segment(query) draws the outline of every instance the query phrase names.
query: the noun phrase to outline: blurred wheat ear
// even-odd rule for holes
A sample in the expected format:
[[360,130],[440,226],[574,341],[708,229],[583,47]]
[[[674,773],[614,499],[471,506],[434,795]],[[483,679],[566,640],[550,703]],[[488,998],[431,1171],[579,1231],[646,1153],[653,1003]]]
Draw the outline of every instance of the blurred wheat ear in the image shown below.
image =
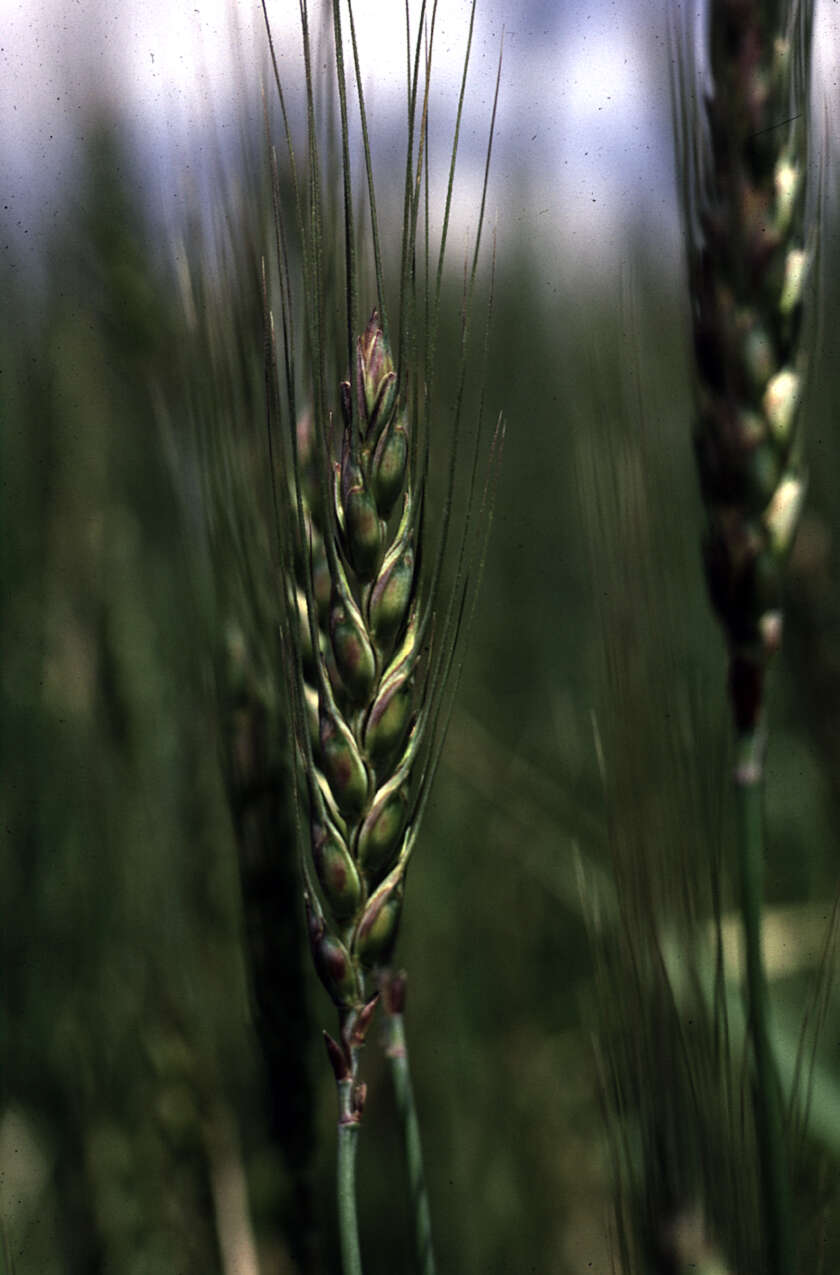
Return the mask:
[[783,565],[793,542],[805,491],[798,426],[808,351],[802,336],[803,313],[818,228],[807,195],[813,5],[809,0],[713,0],[710,5],[707,79],[701,84],[693,30],[676,31],[674,98],[696,372],[695,450],[707,520],[704,555],[709,597],[725,631],[729,661],[729,692],[736,735],[735,774],[738,858],[746,967],[766,1271],[789,1275],[795,1261],[786,1148],[762,954],[764,686],[767,663],[781,642]]
[[[365,1096],[359,1057],[383,987],[389,1012],[391,1058],[405,1130],[419,1269],[434,1272],[431,1226],[402,1022],[404,979],[397,997],[390,968],[404,901],[407,873],[447,727],[489,532],[501,427],[497,426],[482,483],[483,394],[466,383],[474,364],[471,338],[498,79],[474,250],[468,269],[456,387],[451,407],[443,494],[434,492],[437,330],[457,153],[476,5],[472,4],[437,262],[430,259],[428,113],[437,6],[421,3],[414,25],[406,5],[407,123],[400,259],[392,264],[383,258],[360,56],[352,3],[332,0],[330,33],[339,114],[324,126],[310,35],[309,6],[301,0],[300,15],[305,74],[306,164],[297,163],[285,91],[272,50],[275,85],[284,133],[288,199],[277,153],[272,150],[276,252],[267,277],[266,317],[270,432],[278,463],[278,535],[286,609],[283,628],[300,779],[301,856],[309,934],[316,971],[338,1010],[339,1038],[325,1037],[338,1091],[338,1227],[345,1275],[362,1270],[355,1199],[355,1155]],[[344,58],[352,50],[353,84],[362,148],[369,227],[357,215],[351,141],[355,128]],[[343,209],[339,218],[332,195],[340,175],[321,156],[333,148],[341,157]],[[475,421],[470,448],[462,460],[460,447],[470,399]],[[438,543],[430,540],[426,511],[438,501]],[[465,467],[466,497],[457,509],[458,478]],[[279,320],[268,310],[268,289],[274,283]],[[364,289],[369,320],[360,324],[360,295]],[[372,257],[373,280],[364,276],[359,262]],[[341,143],[330,146],[331,124]],[[334,285],[343,272],[344,296]]]
[[803,318],[816,245],[817,223],[808,187],[812,5],[809,0],[715,0],[710,7],[708,80],[701,79],[691,30],[678,31],[674,98],[696,372],[695,452],[708,521],[704,555],[710,598],[725,631],[730,655],[730,691],[737,730],[743,734],[755,730],[762,708],[765,667],[781,639],[781,571],[794,537],[805,492],[799,426],[808,360],[807,340],[802,340]]
[[[726,717],[713,721],[713,700],[686,686],[660,585],[652,577],[667,534],[643,409],[619,451],[599,448],[583,481],[595,488],[593,541],[604,540],[594,573],[604,594],[608,692],[617,725],[605,768],[617,889],[616,917],[591,909],[599,1026],[596,1050],[616,1191],[617,1254],[622,1271],[793,1274],[799,1244],[793,1228],[786,1131],[776,1056],[781,1036],[771,1023],[762,957],[763,747],[766,668],[781,638],[782,578],[805,491],[799,423],[807,366],[806,306],[816,247],[818,217],[808,187],[811,5],[757,0],[709,0],[702,35],[693,10],[672,7],[673,104],[695,372],[694,445],[707,526],[703,556],[708,594],[727,641],[729,712],[735,727],[735,800],[732,820],[721,781],[731,758]],[[726,960],[723,929],[730,864],[739,889],[746,956],[746,1014],[741,1007]],[[641,402],[642,371],[622,393],[623,412]],[[815,1003],[825,1004],[832,938],[817,983]],[[623,597],[628,615],[610,612]],[[653,745],[638,747],[647,727]]]

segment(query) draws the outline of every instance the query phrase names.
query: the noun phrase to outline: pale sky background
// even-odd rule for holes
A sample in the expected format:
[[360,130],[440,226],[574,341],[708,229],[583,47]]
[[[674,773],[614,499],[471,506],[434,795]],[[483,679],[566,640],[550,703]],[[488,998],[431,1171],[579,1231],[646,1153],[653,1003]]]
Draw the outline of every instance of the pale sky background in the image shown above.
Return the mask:
[[[462,208],[474,209],[501,33],[505,29],[503,82],[496,136],[490,214],[498,219],[501,251],[507,236],[538,239],[544,252],[560,254],[577,269],[620,259],[628,226],[640,216],[664,245],[676,243],[668,106],[666,16],[668,0],[479,0],[463,141]],[[40,220],[61,217],[64,183],[74,173],[75,147],[84,131],[86,106],[97,95],[119,98],[127,124],[143,156],[147,194],[153,209],[183,199],[189,177],[198,173],[212,151],[214,135],[233,139],[243,77],[235,69],[233,29],[239,27],[245,78],[258,84],[265,44],[259,0],[0,0],[0,205],[5,241],[36,243]],[[405,40],[401,0],[356,0],[355,9],[372,119],[377,133],[386,137],[403,120]],[[433,121],[452,120],[469,13],[469,0],[440,0],[435,51]],[[818,0],[817,62],[830,120],[838,111],[837,58],[840,4]],[[293,87],[300,70],[297,0],[268,0],[283,73]],[[377,178],[382,182],[389,155],[377,154]]]

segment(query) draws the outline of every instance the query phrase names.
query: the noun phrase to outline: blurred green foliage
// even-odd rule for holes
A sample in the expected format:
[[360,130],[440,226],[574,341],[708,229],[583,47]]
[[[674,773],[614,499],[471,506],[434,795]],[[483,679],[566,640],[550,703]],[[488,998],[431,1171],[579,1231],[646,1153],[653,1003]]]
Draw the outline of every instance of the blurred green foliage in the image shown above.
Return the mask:
[[[333,1210],[334,1090],[317,1036],[333,1019],[302,946],[282,708],[275,695],[283,656],[272,623],[271,517],[260,403],[259,184],[249,169],[224,242],[245,247],[203,278],[198,236],[176,265],[155,247],[117,130],[98,121],[63,225],[44,235],[45,287],[14,276],[1,281],[14,322],[0,330],[0,642],[0,828],[2,1087],[0,1091],[0,1205],[14,1272],[225,1272],[255,1237],[265,1273],[337,1269]],[[677,1036],[686,1026],[659,971],[650,987],[629,965],[659,924],[677,934],[731,908],[722,641],[706,608],[697,546],[701,521],[691,455],[684,295],[640,230],[627,248],[634,269],[605,290],[545,279],[529,244],[499,264],[486,401],[506,414],[508,433],[489,558],[454,720],[411,876],[400,954],[409,972],[408,1028],[441,1268],[464,1273],[611,1271],[622,1247],[613,1225],[615,1118],[597,1083],[609,1057],[626,1060],[627,1128],[655,1117],[667,1138],[697,1114]],[[774,676],[769,766],[769,907],[815,904],[816,926],[794,908],[773,993],[791,1059],[836,889],[835,821],[840,811],[840,582],[837,577],[837,381],[818,347],[806,428],[813,465],[809,508],[792,566],[788,644]],[[410,1270],[409,1220],[388,1078],[374,1038],[363,1062],[369,1093],[359,1159],[363,1248],[368,1273]],[[834,1053],[838,1017],[827,996],[810,1133],[800,1144],[804,1269],[837,1269],[840,1248],[833,1197],[840,1133]],[[618,1211],[660,1204],[651,1233],[694,1215],[692,1168]],[[202,486],[201,419],[235,438],[231,454],[214,453],[221,490]],[[459,284],[454,268],[440,342],[442,402],[458,325]],[[265,635],[261,650],[231,640],[231,624]],[[689,1047],[701,1072],[715,1015]],[[711,1098],[709,1138],[730,1153]],[[750,1189],[749,1147],[729,1168]],[[621,943],[591,943],[621,915]],[[225,491],[248,517],[224,525]],[[831,332],[837,299],[825,284],[825,330]],[[697,1123],[682,1150],[703,1159]],[[249,1209],[235,1193],[236,1174],[247,1175]],[[186,321],[184,278],[188,279],[195,323]]]

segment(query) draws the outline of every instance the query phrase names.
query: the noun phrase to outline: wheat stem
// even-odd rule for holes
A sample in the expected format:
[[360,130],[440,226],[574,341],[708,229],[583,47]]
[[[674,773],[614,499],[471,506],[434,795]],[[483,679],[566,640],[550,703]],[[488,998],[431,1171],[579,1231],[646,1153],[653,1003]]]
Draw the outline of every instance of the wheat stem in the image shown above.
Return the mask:
[[404,1018],[405,996],[405,974],[393,976],[387,975],[384,980],[387,1020],[385,1052],[388,1058],[398,1111],[402,1122],[405,1157],[409,1183],[410,1199],[414,1217],[416,1264],[420,1275],[436,1275],[430,1208],[425,1177],[421,1135],[414,1099]]
[[769,1275],[793,1275],[793,1238],[788,1171],[781,1116],[779,1079],[772,1051],[770,1013],[761,941],[764,849],[763,784],[763,741],[758,731],[742,733],[738,740],[735,775],[738,850],[748,1003],[755,1068],[756,1129],[760,1161],[764,1221]]
[[353,1079],[338,1082],[339,1102],[339,1113],[337,1147],[337,1201],[340,1245],[343,1275],[362,1275],[362,1265],[359,1238],[356,1198],[356,1178],[355,1169],[360,1123],[353,1110]]
[[425,1179],[420,1131],[414,1100],[403,1015],[394,1013],[389,1020],[388,1056],[397,1104],[402,1122],[411,1201],[413,1205],[417,1264],[423,1275],[435,1275],[436,1268],[434,1254],[430,1211]]

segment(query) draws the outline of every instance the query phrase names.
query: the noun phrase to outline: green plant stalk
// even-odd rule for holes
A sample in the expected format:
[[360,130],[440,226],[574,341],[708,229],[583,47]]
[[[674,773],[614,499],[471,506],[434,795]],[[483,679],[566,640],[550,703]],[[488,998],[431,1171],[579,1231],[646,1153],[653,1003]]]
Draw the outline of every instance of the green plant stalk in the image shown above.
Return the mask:
[[392,1080],[403,1129],[404,1144],[411,1200],[414,1216],[417,1268],[421,1275],[435,1275],[436,1268],[434,1254],[430,1209],[425,1178],[420,1130],[413,1094],[403,1012],[388,1013],[386,1053],[389,1059]]
[[356,1158],[360,1125],[358,1114],[354,1107],[353,1093],[354,1081],[352,1076],[338,1082],[339,1110],[337,1145],[337,1202],[340,1246],[343,1275],[362,1275],[362,1265],[359,1236],[356,1196]]
[[757,729],[739,735],[735,772],[738,850],[749,1018],[755,1065],[755,1089],[756,1123],[769,1275],[794,1275],[793,1235],[788,1171],[781,1117],[780,1086],[770,1040],[770,1014],[761,938],[764,854],[763,783],[763,741]]

